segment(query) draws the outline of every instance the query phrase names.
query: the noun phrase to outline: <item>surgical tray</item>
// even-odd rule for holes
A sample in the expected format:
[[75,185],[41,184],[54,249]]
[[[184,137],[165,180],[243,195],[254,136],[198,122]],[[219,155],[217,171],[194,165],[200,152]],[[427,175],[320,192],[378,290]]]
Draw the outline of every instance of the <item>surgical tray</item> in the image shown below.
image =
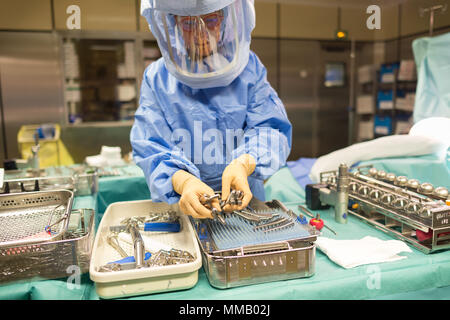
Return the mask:
[[80,165],[82,166],[58,167],[51,167],[43,169],[29,169],[11,170],[5,171],[5,174],[3,186],[0,186],[0,194],[4,194],[24,192],[47,191],[64,189],[73,191],[75,196],[93,195],[98,192],[98,174],[97,169]]
[[[370,225],[411,245],[422,252],[427,254],[438,251],[450,249],[450,208],[449,204],[450,200],[448,189],[441,187],[435,187],[429,183],[421,183],[417,180],[376,169],[372,165],[358,166],[348,173],[349,179],[345,189],[348,194],[348,212]],[[322,203],[327,204],[332,204],[336,194],[339,171],[325,171],[320,174],[321,182],[319,196]]]
[[[149,200],[136,201],[118,202],[109,205],[98,228],[95,240],[90,267],[90,279],[95,282],[97,294],[103,298],[114,298],[149,294],[191,288],[198,282],[198,271],[201,267],[201,253],[188,217],[180,213],[178,205],[169,205],[165,203],[156,203]],[[164,213],[173,210],[180,218],[181,227],[179,232],[157,233],[142,231],[141,235],[151,242],[163,243],[173,248],[190,252],[194,258],[192,262],[173,265],[154,266],[135,269],[106,272],[101,272],[101,267],[111,262],[121,259],[120,254],[108,244],[107,238],[110,233],[110,227],[119,225],[124,219],[152,214]],[[133,245],[123,248],[127,254],[133,255]],[[148,252],[156,249],[145,247]]]
[[90,209],[79,209],[71,212],[68,228],[62,235],[59,240],[54,240],[43,242],[35,242],[5,247],[0,247],[0,283],[6,283],[15,281],[54,279],[67,277],[75,273],[80,274],[88,272],[94,238],[94,210]]
[[[287,209],[282,202],[275,200],[263,202],[253,197],[250,203],[250,207],[256,210],[268,211],[273,210],[281,212],[285,215],[291,215],[295,225],[275,231],[263,236],[251,233],[252,228],[248,228],[248,222],[241,220],[239,224],[235,217],[226,219],[228,226],[220,226],[214,221],[203,222],[199,220],[191,219],[192,224],[197,231],[196,236],[201,248],[204,269],[211,285],[221,289],[281,280],[309,277],[315,273],[315,246],[314,242],[317,238],[317,232],[308,225],[300,225],[293,216],[293,212]],[[226,234],[222,231],[227,230],[234,231]]]
[[56,240],[60,239],[67,228],[73,201],[73,192],[66,190],[59,190],[48,192],[44,191],[38,192],[23,193],[0,195],[0,248],[33,243]]

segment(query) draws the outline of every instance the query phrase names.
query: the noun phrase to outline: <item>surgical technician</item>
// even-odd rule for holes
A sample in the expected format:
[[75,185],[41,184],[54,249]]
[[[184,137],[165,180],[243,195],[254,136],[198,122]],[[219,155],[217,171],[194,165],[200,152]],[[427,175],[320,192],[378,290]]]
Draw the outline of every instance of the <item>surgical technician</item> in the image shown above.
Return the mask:
[[[135,163],[144,171],[153,202],[179,203],[181,211],[196,218],[211,218],[211,212],[202,203],[202,195],[214,195],[214,191],[222,191],[222,199],[226,199],[232,189],[244,192],[243,205],[226,205],[224,211],[239,210],[247,206],[253,196],[261,200],[265,199],[263,182],[285,164],[291,148],[292,128],[283,105],[274,90],[267,81],[266,70],[258,58],[250,49],[251,33],[255,25],[254,0],[201,0],[191,1],[169,0],[141,0],[141,13],[147,20],[153,34],[156,38],[163,57],[147,67],[144,73],[141,90],[140,103],[130,135]],[[220,211],[219,199],[215,199],[211,205]]]

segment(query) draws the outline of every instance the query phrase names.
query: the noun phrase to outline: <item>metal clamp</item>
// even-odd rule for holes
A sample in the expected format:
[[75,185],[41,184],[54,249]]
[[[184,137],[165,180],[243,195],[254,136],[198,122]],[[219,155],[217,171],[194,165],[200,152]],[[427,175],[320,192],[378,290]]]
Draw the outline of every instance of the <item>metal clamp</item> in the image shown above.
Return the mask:
[[118,239],[118,232],[113,232],[109,234],[108,235],[106,239],[107,243],[119,253],[122,258],[124,258],[128,257],[128,255],[125,251],[120,245]]
[[194,261],[195,259],[193,255],[187,251],[172,248],[170,251],[164,250],[159,250],[155,255],[151,257],[147,263],[147,267],[159,266],[172,265],[177,264],[188,263]]

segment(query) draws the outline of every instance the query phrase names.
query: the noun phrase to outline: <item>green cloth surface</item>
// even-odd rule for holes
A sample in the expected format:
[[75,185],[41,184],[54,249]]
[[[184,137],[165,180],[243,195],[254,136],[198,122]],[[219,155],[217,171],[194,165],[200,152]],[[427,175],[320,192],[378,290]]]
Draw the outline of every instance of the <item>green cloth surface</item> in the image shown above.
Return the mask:
[[119,168],[123,174],[119,176],[100,177],[99,181],[98,200],[98,211],[96,214],[96,220],[98,226],[100,221],[107,208],[111,203],[125,201],[143,200],[150,199],[150,193],[145,178],[141,169],[134,165],[130,165]]
[[[267,299],[271,300],[282,299],[308,299],[312,300],[329,299],[431,299],[450,299],[450,250],[427,255],[411,247],[413,252],[399,254],[408,257],[399,261],[376,264],[364,265],[350,269],[344,269],[333,262],[323,253],[316,249],[315,273],[312,277],[259,284],[228,289],[217,289],[211,286],[203,269],[200,269],[198,282],[192,289],[127,298],[134,300],[165,300],[192,299],[205,300],[214,299],[218,300]],[[100,299],[95,290],[95,285],[89,278],[89,274],[83,274],[78,288],[68,288],[67,279],[32,281],[0,286],[0,299],[64,299],[71,300],[86,299],[93,300]],[[266,199],[279,199],[298,214],[298,204],[304,203],[304,191],[297,183],[286,166],[273,175],[265,184]],[[323,236],[338,239],[359,239],[369,235],[384,240],[392,240],[393,238],[350,215],[346,225],[335,223],[332,209],[320,211],[321,216],[329,227],[337,232],[337,237],[324,227]],[[140,178],[145,191],[140,191],[140,197],[144,197],[148,190],[143,177],[113,178],[101,178],[99,192],[103,195],[104,207],[115,201],[138,200],[134,186]],[[384,165],[386,170],[391,172],[396,164],[400,170],[406,165],[399,160],[390,163],[380,161],[376,167]],[[414,163],[423,161],[423,168],[413,172],[427,176],[426,163],[430,164],[431,159],[414,159]],[[82,205],[88,199],[81,199],[75,205]],[[116,195],[117,191],[120,195],[120,200]]]
[[428,155],[404,158],[377,159],[369,161],[363,161],[360,165],[372,164],[379,170],[384,170],[387,172],[393,172],[398,176],[402,175],[410,178],[414,178],[420,181],[421,183],[426,182],[432,183],[436,187],[440,186],[445,187],[450,190],[450,150],[449,150],[444,160],[435,155]]

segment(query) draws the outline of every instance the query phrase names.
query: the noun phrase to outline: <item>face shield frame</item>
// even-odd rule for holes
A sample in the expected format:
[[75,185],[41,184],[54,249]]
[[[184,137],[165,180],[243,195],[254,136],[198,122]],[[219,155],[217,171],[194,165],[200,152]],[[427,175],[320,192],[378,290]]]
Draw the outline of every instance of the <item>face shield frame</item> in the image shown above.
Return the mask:
[[[247,65],[250,54],[251,33],[255,26],[255,15],[254,0],[197,0],[195,7],[190,3],[183,5],[177,0],[142,0],[141,5],[141,14],[147,19],[150,29],[158,43],[160,49],[164,60],[164,65],[172,76],[182,83],[194,89],[201,89],[227,86],[240,75]],[[179,52],[172,50],[172,54],[169,53],[169,47],[166,39],[170,39],[171,46],[176,43],[174,35],[167,32],[163,24],[163,20],[158,18],[163,14],[169,16],[168,14],[184,16],[193,16],[206,15],[225,8],[233,6],[239,9],[228,10],[228,16],[224,18],[222,25],[224,27],[234,26],[233,31],[225,34],[224,41],[234,39],[232,43],[235,49],[234,54],[223,68],[218,68],[206,73],[196,73],[189,70],[174,62],[176,56]],[[166,20],[167,30],[170,26],[172,21]],[[178,48],[184,50],[188,50],[181,46],[178,42]],[[237,44],[236,39],[240,40]]]
[[[234,68],[238,62],[241,48],[240,43],[244,36],[239,34],[240,29],[239,22],[243,23],[243,21],[238,21],[237,12],[237,7],[241,1],[235,1],[226,7],[207,14],[192,16],[183,16],[160,12],[160,17],[155,16],[155,11],[152,11],[152,21],[157,21],[161,20],[163,26],[164,34],[161,33],[160,28],[155,28],[158,34],[157,40],[162,39],[164,43],[160,43],[160,47],[167,51],[166,55],[178,73],[185,77],[204,79],[214,77],[228,72]],[[221,22],[221,29],[227,28],[232,30],[232,38],[229,38],[230,34],[225,34],[226,31],[220,30],[219,42],[216,38],[216,45],[222,42],[222,37],[229,37],[228,45],[233,47],[232,59],[227,61],[226,65],[208,72],[190,72],[187,68],[183,67],[177,58],[174,48],[177,47],[178,51],[184,54],[184,58],[190,58],[189,63],[199,63],[207,61],[210,57],[216,54],[221,54],[220,48],[216,48],[212,49],[213,53],[205,56],[200,59],[198,55],[193,58],[189,53],[190,48],[186,44],[186,40],[184,36],[182,37],[183,41],[181,41],[179,30],[177,35],[170,34],[170,29],[182,29],[183,26],[169,27],[168,22],[168,18],[172,21],[177,21],[177,19],[189,19],[192,21],[198,21],[198,25],[206,25],[203,16],[212,14],[219,11],[223,13],[223,19]],[[231,22],[231,26],[224,26],[226,22]],[[211,45],[211,36],[209,33],[209,45]],[[227,21],[228,14],[230,19]],[[245,18],[241,15],[241,19]]]

